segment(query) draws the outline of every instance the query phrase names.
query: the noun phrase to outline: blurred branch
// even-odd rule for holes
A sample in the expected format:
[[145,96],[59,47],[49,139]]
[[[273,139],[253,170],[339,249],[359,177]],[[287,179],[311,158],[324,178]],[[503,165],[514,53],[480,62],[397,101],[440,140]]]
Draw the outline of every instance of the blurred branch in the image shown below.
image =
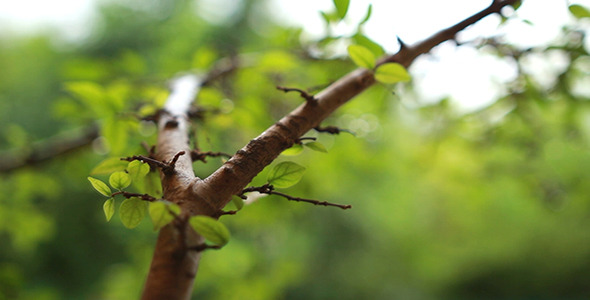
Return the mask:
[[10,150],[0,154],[0,173],[7,173],[23,167],[37,165],[47,161],[73,152],[83,148],[91,144],[99,135],[98,127],[93,125],[88,127],[66,132],[35,143],[30,148]]

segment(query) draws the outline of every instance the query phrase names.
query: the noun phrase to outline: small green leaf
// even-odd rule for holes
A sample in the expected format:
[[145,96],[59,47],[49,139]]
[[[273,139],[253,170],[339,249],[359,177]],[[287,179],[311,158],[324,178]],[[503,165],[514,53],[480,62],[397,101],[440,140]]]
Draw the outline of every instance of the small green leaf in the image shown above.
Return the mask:
[[133,182],[138,182],[142,181],[149,172],[150,170],[150,166],[146,163],[141,162],[141,161],[136,160],[129,162],[129,163],[126,169],[130,176]]
[[207,216],[194,216],[188,221],[195,231],[214,244],[219,246],[223,246],[228,243],[230,237],[230,233],[226,226],[222,223],[215,219]]
[[382,65],[381,65],[376,69],[375,74],[375,79],[382,83],[391,84],[399,82],[410,81],[411,77],[405,68],[401,64],[397,63],[387,63]]
[[366,48],[372,52],[375,56],[375,57],[379,57],[382,56],[385,52],[382,46],[367,37],[360,33],[358,33],[351,37],[355,44],[360,45]]
[[280,188],[287,188],[299,182],[305,172],[305,168],[293,162],[283,162],[276,165],[271,171],[268,176],[268,182],[275,187]]
[[233,198],[232,196],[232,201],[238,211],[242,209],[244,205],[244,200],[242,198],[235,196]]
[[517,10],[522,5],[522,1],[519,0],[514,3],[510,5],[512,6],[514,10]]
[[103,209],[106,219],[107,222],[110,221],[115,212],[115,202],[114,198],[109,198],[109,199],[105,201],[103,205]]
[[178,215],[180,212],[180,208],[177,204],[161,201],[156,201],[154,202],[150,202],[148,210],[151,219],[154,226],[154,231],[158,230],[169,223],[175,218],[174,214]]
[[294,156],[300,154],[303,150],[303,146],[299,144],[294,144],[293,146],[285,150],[281,153],[281,155],[290,156]]
[[308,142],[310,143],[306,143],[305,146],[315,151],[326,153],[328,152],[324,145],[318,142]]
[[366,47],[358,45],[350,45],[347,50],[350,57],[357,66],[369,69],[375,68],[376,59],[375,55],[368,49]]
[[124,170],[127,163],[126,161],[122,161],[119,157],[112,157],[104,160],[97,165],[90,173],[92,175],[99,175],[110,174],[117,171],[122,171]]
[[334,4],[336,7],[337,13],[339,18],[342,19],[345,17],[348,11],[350,0],[333,0]]
[[369,6],[366,14],[362,21],[358,24],[361,25],[365,23],[370,19],[372,12],[372,4],[369,4]]
[[122,222],[124,226],[130,229],[137,227],[145,216],[147,203],[144,201],[136,197],[132,197],[123,201],[120,207],[119,214]]
[[123,171],[119,171],[114,173],[109,177],[109,182],[112,187],[119,190],[123,189],[127,187],[131,184],[131,180],[130,175]]
[[568,8],[571,14],[578,19],[587,18],[589,18],[590,16],[590,11],[585,7],[581,5],[575,4],[571,5]]
[[111,190],[105,183],[98,179],[91,177],[87,177],[94,189],[103,195],[109,197],[111,197]]

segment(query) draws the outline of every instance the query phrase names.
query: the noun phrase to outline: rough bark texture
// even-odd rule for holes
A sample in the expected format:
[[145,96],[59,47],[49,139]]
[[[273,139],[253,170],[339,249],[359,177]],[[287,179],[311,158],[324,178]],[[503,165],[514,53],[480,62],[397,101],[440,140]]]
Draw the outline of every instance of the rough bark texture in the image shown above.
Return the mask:
[[[203,240],[187,225],[186,218],[198,214],[218,216],[221,209],[230,201],[232,196],[240,193],[254,177],[268,165],[284,150],[290,147],[305,133],[318,125],[336,109],[376,82],[371,70],[358,69],[340,79],[315,96],[315,100],[307,101],[250,142],[214,173],[203,180],[194,176],[188,141],[188,123],[185,112],[176,114],[164,113],[159,119],[159,139],[157,147],[157,160],[168,162],[181,151],[187,153],[179,157],[173,172],[161,172],[164,198],[181,206],[182,212],[180,219],[160,230],[153,259],[142,299],[190,299],[194,279],[201,254],[187,248],[199,244]],[[382,58],[378,63],[397,62],[407,67],[420,55],[428,52],[437,45],[447,40],[453,39],[458,32],[488,15],[499,12],[503,7],[515,3],[517,0],[496,0],[487,8],[452,27],[448,28],[413,46],[402,46],[398,53]]]

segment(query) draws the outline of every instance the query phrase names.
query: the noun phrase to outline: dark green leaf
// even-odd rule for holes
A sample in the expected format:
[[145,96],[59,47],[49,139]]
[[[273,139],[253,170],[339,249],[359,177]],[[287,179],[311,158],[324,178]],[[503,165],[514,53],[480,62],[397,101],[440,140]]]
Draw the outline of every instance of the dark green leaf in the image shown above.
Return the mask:
[[105,196],[110,197],[112,193],[111,190],[105,183],[98,179],[91,177],[87,177],[94,189],[100,193]]
[[151,219],[154,226],[154,230],[158,230],[169,223],[175,218],[174,214],[178,215],[180,212],[180,207],[173,203],[161,201],[149,202],[149,215]]
[[109,177],[109,184],[114,188],[119,190],[123,189],[127,187],[131,184],[131,180],[130,175],[123,171],[119,171],[114,173]]
[[346,15],[347,14],[350,2],[350,0],[333,0],[335,6],[336,6],[337,14],[339,18],[339,19],[343,19]]
[[224,224],[213,218],[206,216],[195,216],[188,220],[193,229],[201,235],[206,239],[214,244],[219,246],[223,246],[229,242],[230,236],[229,231]]
[[357,66],[369,69],[375,68],[376,59],[375,55],[371,51],[365,47],[360,45],[350,45],[347,50],[350,57]]
[[268,182],[275,187],[280,188],[287,188],[299,182],[305,172],[305,168],[293,162],[283,162],[276,165],[271,171],[268,176]]
[[119,212],[120,218],[124,226],[130,229],[137,227],[145,216],[147,203],[144,201],[136,197],[132,197],[123,201],[123,203],[121,204]]
[[109,199],[105,201],[103,205],[103,209],[107,222],[110,221],[115,212],[115,202],[114,198],[109,198]]
[[410,81],[411,77],[405,68],[401,64],[397,63],[388,63],[381,65],[376,69],[375,74],[375,79],[380,82],[388,84],[391,84],[399,82]]

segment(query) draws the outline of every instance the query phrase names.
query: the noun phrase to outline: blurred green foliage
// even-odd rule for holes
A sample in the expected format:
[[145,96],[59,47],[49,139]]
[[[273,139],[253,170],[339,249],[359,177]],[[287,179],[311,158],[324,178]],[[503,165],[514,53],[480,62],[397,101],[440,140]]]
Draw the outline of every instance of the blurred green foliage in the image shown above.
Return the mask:
[[[588,54],[581,27],[564,27],[564,38],[549,47],[527,50],[491,43],[482,45],[481,51],[499,55],[511,55],[516,65],[529,55],[544,57],[554,50],[568,58],[569,66],[547,87],[523,69],[507,94],[485,109],[469,113],[458,113],[446,99],[431,105],[408,105],[404,97],[412,98],[411,88],[392,95],[390,86],[377,85],[343,107],[325,122],[354,131],[357,136],[308,133],[326,146],[328,154],[304,148],[300,155],[288,158],[307,168],[299,184],[284,190],[291,195],[353,205],[350,211],[291,202],[275,196],[263,197],[247,205],[236,215],[221,218],[232,232],[232,239],[222,250],[204,252],[194,293],[197,299],[379,299],[586,298],[590,293],[590,201],[589,108],[587,96],[571,91],[587,77]],[[238,53],[252,62],[202,90],[197,103],[212,110],[196,123],[195,136],[202,151],[233,152],[303,101],[297,94],[283,94],[275,86],[310,87],[314,93],[354,68],[352,61],[311,56],[309,49],[322,50],[337,38],[327,37],[314,45],[300,40],[301,29],[281,28],[256,8],[257,1],[244,1],[241,9],[221,25],[209,24],[195,15],[193,1],[171,1],[151,1],[152,7],[131,2],[103,5],[97,27],[88,39],[75,44],[57,45],[51,36],[20,37],[2,41],[0,48],[0,149],[27,152],[40,140],[68,130],[98,123],[102,137],[86,148],[37,166],[28,166],[0,176],[0,299],[134,299],[139,295],[148,268],[156,235],[147,219],[132,231],[115,222],[105,223],[102,207],[104,199],[91,189],[86,177],[103,158],[146,153],[139,142],[155,143],[153,126],[136,120],[153,112],[167,99],[166,80],[185,70],[210,68],[215,60]],[[208,163],[195,162],[197,176],[205,177],[222,163],[221,159],[210,158]],[[374,51],[382,49],[359,33],[352,40]],[[264,185],[269,172],[267,168],[252,184]]]

